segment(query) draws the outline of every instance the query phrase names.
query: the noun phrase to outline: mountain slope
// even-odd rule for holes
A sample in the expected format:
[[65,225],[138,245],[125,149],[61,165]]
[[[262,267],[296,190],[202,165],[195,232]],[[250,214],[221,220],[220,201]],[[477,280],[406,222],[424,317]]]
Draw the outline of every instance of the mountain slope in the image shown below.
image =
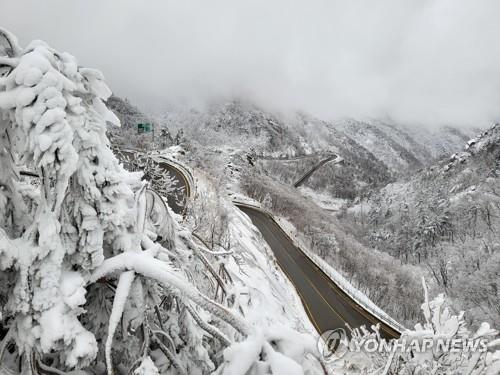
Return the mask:
[[[397,124],[384,123],[379,121],[365,122],[349,119],[333,121],[324,121],[302,113],[287,115],[272,113],[249,103],[232,101],[196,110],[186,110],[172,109],[161,118],[160,122],[170,129],[183,129],[187,138],[200,147],[214,148],[251,153],[257,157],[289,157],[329,152],[337,153],[346,161],[341,169],[327,164],[317,172],[305,185],[311,188],[326,192],[335,197],[352,199],[373,189],[381,187],[400,175],[404,175],[430,164],[447,152],[459,148],[472,135],[472,131],[459,131],[454,129],[442,128],[433,132],[413,130]],[[302,160],[295,163],[264,162],[263,168],[286,183],[290,183],[300,176],[311,162]]]
[[350,208],[342,218],[345,226],[354,230],[367,245],[377,248],[405,261],[418,265],[427,270],[437,288],[448,292],[455,300],[457,307],[472,311],[483,319],[500,323],[500,280],[499,276],[500,260],[500,205],[500,127],[495,125],[467,143],[463,150],[417,173],[411,178],[389,184],[378,192],[374,192],[369,198]]

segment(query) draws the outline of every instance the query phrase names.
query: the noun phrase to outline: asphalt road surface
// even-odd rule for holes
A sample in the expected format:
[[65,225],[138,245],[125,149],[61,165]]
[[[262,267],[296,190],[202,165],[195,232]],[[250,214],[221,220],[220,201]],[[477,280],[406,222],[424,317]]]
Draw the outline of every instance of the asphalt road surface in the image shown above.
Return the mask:
[[336,155],[334,155],[322,160],[315,165],[315,166],[302,176],[299,180],[294,183],[294,187],[298,187],[303,184],[306,180],[310,178],[313,173],[324,165],[329,162],[337,159],[342,160]]
[[339,328],[343,328],[347,330],[346,323],[353,328],[363,325],[368,327],[380,322],[382,336],[389,339],[399,337],[400,333],[384,323],[357,304],[347,295],[300,250],[292,242],[275,221],[270,218],[267,214],[259,210],[245,206],[238,206],[243,212],[249,216],[254,225],[258,228],[273,251],[280,266],[293,284],[301,298],[302,302],[311,321],[320,334],[328,330]]

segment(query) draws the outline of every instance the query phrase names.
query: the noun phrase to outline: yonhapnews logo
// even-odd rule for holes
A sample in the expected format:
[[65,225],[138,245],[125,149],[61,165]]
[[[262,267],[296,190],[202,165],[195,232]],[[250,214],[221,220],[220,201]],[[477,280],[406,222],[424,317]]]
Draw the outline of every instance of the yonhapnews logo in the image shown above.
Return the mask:
[[387,341],[371,337],[349,341],[346,331],[341,328],[325,331],[320,337],[317,344],[320,355],[325,362],[331,362],[341,358],[348,352],[383,353],[392,353],[396,352],[407,353],[422,353],[426,352],[443,353],[458,353],[483,352],[487,351],[487,340],[483,339],[453,338],[440,337],[436,338],[428,337],[414,337],[402,336],[400,339]]

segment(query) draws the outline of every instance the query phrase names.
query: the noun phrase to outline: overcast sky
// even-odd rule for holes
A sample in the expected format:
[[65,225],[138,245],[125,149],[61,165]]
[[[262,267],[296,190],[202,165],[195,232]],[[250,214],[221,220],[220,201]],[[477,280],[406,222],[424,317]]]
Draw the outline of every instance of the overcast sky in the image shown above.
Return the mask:
[[169,103],[199,104],[219,98],[242,97],[279,110],[303,110],[324,118],[347,116],[389,118],[410,123],[482,125],[500,119],[500,0],[306,0],[302,1],[286,0],[144,0],[8,0],[1,4],[0,25],[15,33],[23,45],[33,39],[43,39],[55,48],[73,53],[82,65],[97,67],[103,71],[113,91],[132,100],[143,108],[160,112]]

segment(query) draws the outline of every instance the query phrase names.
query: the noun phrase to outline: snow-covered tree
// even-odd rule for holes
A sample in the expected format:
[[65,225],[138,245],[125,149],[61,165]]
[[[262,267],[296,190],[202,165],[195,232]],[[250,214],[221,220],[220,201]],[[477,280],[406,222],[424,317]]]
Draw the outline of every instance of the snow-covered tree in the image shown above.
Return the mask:
[[262,202],[262,206],[266,209],[270,210],[272,209],[272,205],[273,203],[271,195],[268,193],[266,193]]
[[184,188],[180,185],[178,181],[174,179],[172,175],[164,170],[157,161],[153,160],[148,154],[137,151],[125,151],[113,144],[113,151],[118,158],[126,167],[130,171],[140,171],[144,174],[143,179],[149,180],[151,187],[161,195],[166,197],[169,196],[174,198],[178,205],[183,206],[185,198]]
[[[106,124],[120,125],[118,119],[107,107],[105,102],[111,93],[99,71],[78,66],[76,59],[68,53],[59,53],[40,40],[21,48],[12,34],[0,29],[0,284],[0,366],[17,369],[24,373],[58,373],[71,369],[83,369],[99,374],[131,373],[142,374],[202,374],[216,370],[222,374],[234,366],[235,353],[241,353],[258,362],[261,356],[246,352],[248,342],[259,336],[258,344],[269,357],[271,367],[283,362],[298,370],[309,351],[287,353],[290,343],[301,339],[290,334],[274,336],[251,328],[243,316],[239,305],[223,294],[220,304],[202,292],[216,283],[222,290],[229,277],[221,266],[218,273],[209,260],[232,253],[208,248],[201,236],[195,242],[190,232],[173,221],[161,195],[170,193],[170,178],[163,178],[159,194],[149,189],[140,172],[128,172],[115,156],[106,135]],[[28,182],[21,173],[24,169],[39,177],[36,183]],[[230,247],[222,234],[215,239]],[[197,278],[212,281],[200,286]],[[218,227],[213,233],[225,233]]]
[[[113,354],[121,355],[121,366],[138,366],[137,374],[152,368],[146,359],[153,348],[159,348],[168,367],[175,367],[180,373],[188,371],[178,358],[178,342],[169,347],[168,342],[182,339],[184,348],[195,346],[184,355],[186,360],[205,359],[207,349],[199,346],[203,330],[176,320],[176,332],[166,335],[161,328],[166,313],[158,310],[161,303],[167,304],[181,314],[193,313],[202,308],[227,327],[234,337],[248,334],[248,326],[239,316],[205,296],[190,283],[180,269],[180,264],[186,257],[186,249],[170,249],[150,240],[144,217],[148,203],[146,184],[139,173],[126,172],[113,154],[105,134],[107,122],[119,125],[117,118],[106,108],[105,101],[111,94],[99,71],[78,66],[76,59],[67,53],[59,53],[40,40],[20,49],[14,36],[3,29],[0,33],[3,54],[0,58],[2,75],[0,79],[0,186],[0,237],[1,323],[5,333],[1,346],[0,357],[21,362],[22,368],[35,370],[49,366],[60,368],[80,368],[95,364],[104,356],[108,374],[114,372]],[[40,183],[34,186],[21,179],[19,172],[23,169],[33,169],[40,177]],[[113,346],[113,338],[118,331],[123,339],[130,334],[130,342]],[[149,319],[147,309],[156,313],[157,320]],[[212,325],[200,318],[199,322],[206,329]],[[14,342],[15,349],[5,351]]]

